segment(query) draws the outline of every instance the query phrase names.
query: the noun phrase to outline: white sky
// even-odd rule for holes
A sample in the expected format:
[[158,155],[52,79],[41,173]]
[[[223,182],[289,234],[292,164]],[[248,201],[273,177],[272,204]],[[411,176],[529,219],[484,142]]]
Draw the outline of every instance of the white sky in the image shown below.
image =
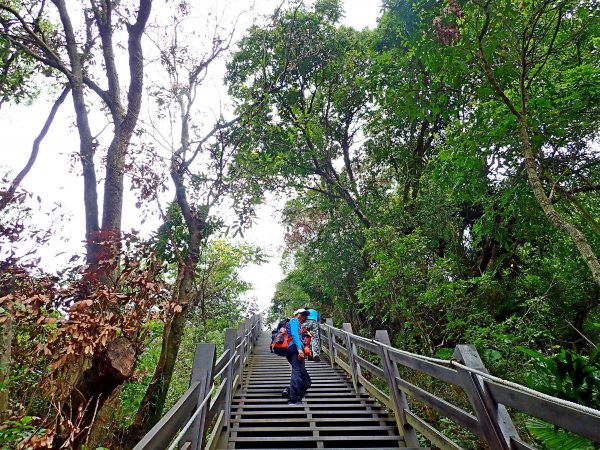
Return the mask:
[[[63,229],[54,230],[56,237],[41,254],[48,266],[58,265],[75,253],[83,250],[84,225],[82,193],[83,189],[81,178],[77,176],[81,167],[77,161],[73,170],[69,170],[70,155],[78,150],[78,138],[74,128],[71,99],[67,98],[56,117],[50,132],[43,142],[35,165],[22,184],[24,188],[41,197],[43,210],[51,210],[53,202],[60,203],[68,218],[62,225]],[[283,200],[275,200],[271,196],[269,201],[259,209],[256,224],[245,235],[245,241],[262,246],[271,258],[266,264],[246,268],[242,273],[242,277],[254,285],[254,290],[249,294],[258,300],[259,307],[263,310],[269,306],[276,284],[283,276],[280,266],[280,256],[283,249],[283,229],[280,223],[279,211],[283,204]],[[0,112],[0,175],[7,169],[12,171],[13,176],[23,167],[29,156],[32,143],[46,119],[51,103],[40,99],[31,107],[4,105]],[[380,8],[380,0],[345,0],[345,24],[358,29],[375,26]],[[132,196],[125,199],[123,230],[139,229],[139,211],[132,207],[134,200]],[[280,4],[280,0],[258,0],[256,10],[260,13],[268,13]],[[37,220],[45,224],[49,219],[42,215]],[[246,6],[245,0],[233,0],[240,4]],[[147,224],[149,230],[155,229],[157,225]],[[218,109],[218,105],[212,105],[213,109]],[[217,94],[216,103],[220,100]]]

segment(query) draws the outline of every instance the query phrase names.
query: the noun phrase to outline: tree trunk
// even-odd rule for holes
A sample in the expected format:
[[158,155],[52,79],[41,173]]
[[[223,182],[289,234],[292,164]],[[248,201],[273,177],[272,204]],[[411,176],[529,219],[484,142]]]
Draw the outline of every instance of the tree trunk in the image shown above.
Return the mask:
[[[110,232],[120,232],[122,215],[124,170],[127,150],[137,123],[142,101],[144,60],[141,39],[151,12],[152,0],[140,0],[140,6],[136,23],[128,27],[129,37],[128,42],[130,83],[127,98],[127,111],[119,123],[115,123],[115,135],[107,153],[106,181],[104,187],[104,199],[102,225],[103,230]],[[115,105],[116,116],[120,116],[121,105]],[[119,99],[117,87],[112,89],[115,99]],[[110,55],[105,59],[110,60]],[[118,84],[117,78],[114,84]]]
[[85,443],[86,448],[93,449],[100,447],[111,448],[115,448],[110,440],[114,434],[110,431],[114,424],[114,417],[119,405],[119,397],[122,390],[122,385],[113,390],[113,391],[103,404],[102,408],[98,410],[97,414],[93,423],[92,424]]
[[[193,295],[194,270],[188,270],[184,267],[184,273],[177,289],[176,303],[183,309],[173,314],[171,321],[166,324],[163,333],[161,353],[151,381],[141,402],[133,423],[128,430],[128,446],[133,447],[161,418],[181,342],[183,337],[187,310]],[[188,261],[195,268],[198,262]]]
[[10,372],[12,353],[12,339],[13,335],[12,318],[10,314],[7,314],[6,320],[0,323],[0,406],[0,423],[8,419],[10,406],[9,401],[9,394],[8,383]]
[[67,6],[63,0],[53,0],[59,12],[60,18],[64,31],[67,51],[71,68],[71,75],[68,80],[72,90],[72,96],[76,119],[77,129],[80,139],[80,147],[79,151],[81,160],[84,184],[84,204],[86,227],[86,248],[87,252],[86,259],[89,265],[98,261],[98,233],[99,229],[97,183],[94,160],[95,146],[89,122],[89,118],[84,89],[84,71],[82,57]]
[[[74,423],[78,423],[81,429],[92,426],[97,414],[119,386],[133,375],[137,355],[136,350],[130,340],[121,335],[109,344],[106,351],[94,355],[89,366],[78,379],[75,387],[71,392],[68,399],[63,403],[62,410],[65,417],[69,417]],[[80,448],[87,438],[87,432],[81,432],[73,441],[72,448]],[[53,442],[55,449],[60,449],[68,437],[64,430]]]
[[178,275],[179,282],[175,285],[174,302],[183,310],[174,313],[170,322],[166,324],[163,333],[163,340],[160,358],[149,386],[137,412],[133,424],[128,431],[128,440],[132,445],[151,429],[154,424],[160,419],[167,395],[180,345],[183,337],[186,313],[194,297],[193,285],[195,280],[195,273],[200,257],[199,249],[206,224],[205,217],[189,205],[182,174],[187,170],[187,166],[177,164],[179,159],[177,154],[173,159],[171,175],[176,187],[176,199],[186,223],[189,233],[185,260],[179,262]]
[[570,236],[579,252],[583,257],[590,271],[595,282],[600,286],[600,263],[598,259],[583,233],[573,225],[564,220],[561,216],[555,209],[552,203],[544,191],[542,184],[538,175],[528,133],[526,119],[523,114],[519,114],[518,117],[519,128],[522,141],[522,147],[524,158],[524,162],[529,182],[533,190],[536,199],[544,212],[553,226]]
[[163,331],[163,340],[160,359],[156,367],[151,381],[141,402],[133,422],[127,431],[127,438],[126,447],[131,448],[160,420],[167,396],[184,330],[186,313],[187,309],[184,308],[182,312],[174,314],[170,322]]
[[427,145],[425,137],[429,127],[429,122],[424,119],[420,126],[414,151],[414,172],[412,182],[412,190],[411,194],[413,203],[417,199],[420,187],[420,179],[422,174],[425,155],[427,149]]

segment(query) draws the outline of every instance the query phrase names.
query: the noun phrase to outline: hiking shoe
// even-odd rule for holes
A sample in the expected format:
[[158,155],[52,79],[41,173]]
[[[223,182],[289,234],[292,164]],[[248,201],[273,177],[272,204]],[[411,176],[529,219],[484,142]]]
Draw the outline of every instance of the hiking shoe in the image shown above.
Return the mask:
[[289,398],[289,388],[284,388],[283,392],[282,390],[281,396],[285,398]]
[[289,402],[288,400],[288,405],[295,406],[303,406],[303,405],[302,401],[298,400],[290,400]]
[[313,358],[315,362],[316,360],[316,362],[320,361],[320,357],[318,354],[313,356],[315,357]]

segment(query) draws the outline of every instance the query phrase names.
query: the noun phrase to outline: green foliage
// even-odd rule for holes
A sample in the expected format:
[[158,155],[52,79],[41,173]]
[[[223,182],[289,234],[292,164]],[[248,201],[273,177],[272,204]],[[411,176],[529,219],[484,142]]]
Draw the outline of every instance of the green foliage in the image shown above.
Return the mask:
[[[4,9],[0,9],[0,22],[2,26],[0,33],[0,106],[5,103],[22,104],[29,104],[40,94],[43,85],[48,84],[48,78],[53,78],[58,71],[50,67],[44,67],[34,56],[37,51],[30,49],[32,39],[20,29],[21,23],[12,13]],[[22,20],[32,29],[42,33],[47,37],[55,33],[56,27],[48,18],[48,13],[47,9],[34,0],[3,0],[3,6],[20,12]],[[52,45],[49,39],[46,43]]]
[[587,355],[583,355],[571,350],[561,348],[559,352],[551,356],[545,356],[533,350],[521,347],[520,350],[532,358],[534,370],[527,376],[527,383],[530,387],[543,393],[588,406],[596,409],[600,408],[600,351],[595,348]]
[[[166,217],[163,223],[158,229],[156,235],[156,249],[158,254],[162,259],[170,264],[176,263],[178,254],[184,258],[188,251],[187,244],[189,237],[189,230],[185,222],[179,206],[175,201],[168,205],[166,212]],[[203,229],[203,237],[205,241],[212,237],[223,225],[221,220],[208,217],[208,207],[198,207],[198,214],[203,215],[207,225]]]
[[[519,345],[542,348],[562,340],[578,340],[564,319],[576,322],[588,335],[598,336],[591,324],[596,316],[594,284],[567,239],[549,226],[522,174],[519,137],[516,123],[470,61],[476,48],[475,28],[482,13],[476,5],[452,3],[384,1],[384,13],[371,39],[361,84],[373,105],[366,116],[364,144],[354,154],[360,207],[369,214],[370,226],[361,230],[347,205],[330,197],[328,190],[301,193],[286,206],[289,272],[276,293],[272,319],[307,301],[317,304],[330,315],[364,325],[389,327],[397,343],[409,349],[446,355],[453,344],[466,341],[476,343],[487,365],[496,373],[518,378],[525,358],[513,348]],[[594,167],[589,140],[594,137],[596,104],[595,70],[588,66],[597,56],[588,32],[598,23],[579,24],[567,21],[559,33],[588,30],[581,34],[579,64],[574,47],[560,48],[564,52],[542,67],[530,89],[531,135],[544,139],[536,145],[549,178],[562,176],[560,170],[581,174],[580,166]],[[515,49],[504,43],[516,38],[499,24],[507,19],[524,28],[535,5],[527,2],[520,13],[507,2],[493,2],[493,25],[486,42],[501,83],[513,87]],[[325,135],[314,128],[322,119],[292,108],[316,144],[322,144]],[[283,101],[297,106],[302,92],[290,82],[288,96]],[[588,198],[580,194],[590,212],[599,206],[596,192]],[[308,177],[299,161],[290,167],[295,177]],[[283,132],[289,123],[273,115],[276,125],[272,132]],[[551,110],[564,100],[561,119]],[[556,208],[573,213],[573,206],[560,202]],[[580,216],[574,222],[586,230],[586,220]],[[442,35],[451,31],[453,23],[458,26],[456,36]],[[567,184],[575,186],[582,180],[574,177]],[[289,159],[274,164],[280,171]],[[548,15],[544,27],[554,23]],[[285,135],[298,137],[298,129]],[[270,163],[277,159],[267,151]],[[280,97],[268,95],[269,103]],[[598,178],[590,172],[588,180]]]
[[218,357],[223,351],[225,328],[236,328],[239,321],[243,319],[243,316],[236,316],[230,313],[227,317],[217,316],[207,322],[205,326],[200,325],[200,315],[196,309],[190,316],[184,332],[184,336],[179,350],[178,357],[166,401],[164,411],[168,411],[185,392],[189,386],[189,382],[193,360],[197,344],[207,342],[214,343],[216,347],[216,356]]
[[245,267],[251,264],[260,264],[266,260],[261,249],[255,246],[247,244],[233,244],[221,239],[210,240],[208,245],[202,249],[199,264],[196,271],[197,278],[195,285],[194,307],[198,308],[201,314],[200,318],[203,324],[207,321],[219,318],[226,319],[226,323],[232,323],[248,312],[253,308],[247,301],[243,300],[245,293],[251,289],[252,285],[241,278],[240,271]]
[[14,48],[0,36],[0,66],[2,70],[0,73],[0,105],[7,102],[16,104],[29,103],[39,94],[40,90],[39,85],[35,83],[33,77],[36,66],[29,56],[19,50]]
[[543,445],[543,449],[562,450],[592,450],[596,448],[592,442],[588,440],[570,433],[560,430],[548,423],[535,418],[530,418],[527,422],[527,429],[538,442]]
[[[249,300],[244,298],[244,294],[251,289],[251,285],[240,277],[240,270],[250,264],[263,262],[264,258],[259,248],[245,244],[233,244],[221,239],[213,239],[202,249],[194,286],[195,295],[187,317],[183,337],[165,407],[166,412],[189,387],[189,378],[196,345],[203,342],[216,343],[219,354],[222,350],[225,329],[229,327],[236,328],[238,322],[255,311],[255,305]],[[144,350],[138,358],[134,377],[126,382],[120,394],[120,401],[115,420],[123,429],[129,426],[133,420],[152,377],[161,354],[162,340],[164,325],[163,321],[150,321],[144,325],[143,331],[145,335]],[[181,217],[176,210],[174,216],[175,220]],[[178,229],[176,225],[170,229]]]
[[39,427],[36,423],[36,418],[29,416],[24,416],[16,420],[7,420],[0,425],[0,450],[10,450],[16,448],[18,443],[26,439],[31,439],[34,435],[43,436],[46,431],[45,429]]
[[[358,130],[368,110],[368,96],[365,87],[365,70],[369,58],[367,45],[370,41],[370,33],[366,30],[362,32],[335,25],[341,13],[339,1],[318,1],[312,10],[302,4],[295,7],[278,9],[269,26],[251,28],[228,64],[226,78],[230,94],[236,99],[238,112],[243,116],[240,125],[244,132],[240,151],[236,157],[235,174],[261,189],[285,190],[302,188],[329,193],[331,198],[348,203],[364,223],[368,222],[364,212],[359,212],[365,205],[354,175],[358,162],[352,153],[352,147],[358,136]],[[343,167],[337,164],[341,157],[344,161]]]
[[[527,383],[529,387],[544,393],[596,409],[600,408],[600,351],[594,347],[588,356],[571,350],[561,349],[554,355],[546,356],[527,348],[519,347],[523,353],[532,358],[533,364],[533,370],[527,375]],[[530,418],[527,422],[527,427],[533,436],[549,449],[589,449],[596,448],[592,442],[555,427],[545,422],[535,418]]]
[[522,346],[533,346],[549,340],[550,334],[546,331],[540,331],[522,317],[515,315],[509,317],[502,321],[495,320],[486,313],[473,313],[464,318],[456,318],[456,323],[452,323],[451,327],[458,326],[463,330],[453,329],[453,332],[459,331],[464,341],[475,345],[485,365],[490,371],[498,376],[518,382],[523,384],[524,378],[523,367],[529,364],[528,358],[517,350]]
[[183,256],[187,253],[186,243],[188,239],[189,232],[177,203],[173,202],[168,207],[166,211],[166,219],[157,232],[156,245],[158,255],[164,260],[172,264],[177,262],[177,252],[180,252]]
[[273,296],[266,320],[267,324],[275,323],[283,318],[291,317],[293,312],[297,309],[305,307],[312,304],[309,294],[303,289],[301,276],[305,275],[300,271],[290,271],[284,279],[277,283],[274,295]]

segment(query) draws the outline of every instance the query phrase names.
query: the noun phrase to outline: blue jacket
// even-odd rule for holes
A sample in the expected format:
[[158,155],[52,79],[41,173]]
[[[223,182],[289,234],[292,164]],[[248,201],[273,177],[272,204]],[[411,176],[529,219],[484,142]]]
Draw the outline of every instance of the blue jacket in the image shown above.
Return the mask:
[[319,320],[319,315],[317,311],[313,309],[309,309],[307,310],[309,314],[307,319],[310,320],[314,320],[318,322]]
[[292,337],[293,343],[296,347],[296,349],[304,349],[303,339],[300,333],[301,324],[297,318],[293,318],[288,322],[287,329],[288,335]]

